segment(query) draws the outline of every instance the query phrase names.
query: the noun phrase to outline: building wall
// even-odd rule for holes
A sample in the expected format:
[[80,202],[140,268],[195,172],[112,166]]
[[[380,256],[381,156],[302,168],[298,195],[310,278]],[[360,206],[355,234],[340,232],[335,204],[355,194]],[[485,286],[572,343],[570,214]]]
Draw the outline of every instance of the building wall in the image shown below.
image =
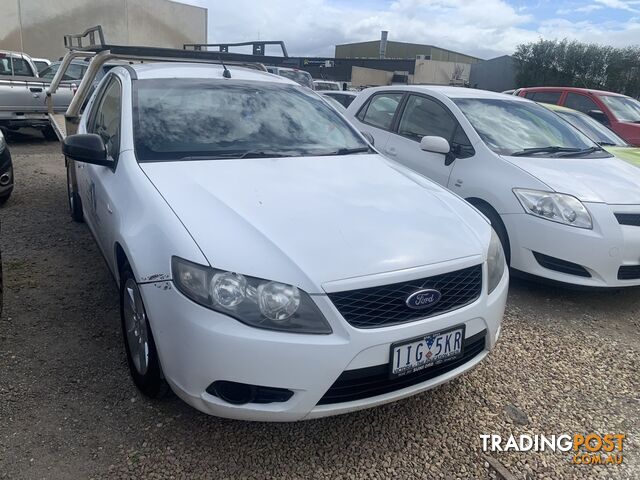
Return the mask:
[[[468,83],[470,74],[471,64],[460,62],[452,62],[433,60],[416,60],[414,73],[411,79],[411,84],[451,85],[462,86]],[[461,70],[459,79],[454,80],[456,69]]]
[[507,55],[473,64],[471,68],[469,83],[472,88],[476,88],[500,92],[503,91],[517,88],[515,77],[516,75],[516,70],[513,57]]
[[[419,55],[423,55],[433,60],[447,61],[463,63],[474,63],[480,60],[478,58],[444,49],[435,46],[401,42],[388,41],[385,58],[390,59],[414,59]],[[335,58],[378,58],[380,41],[373,41],[336,45],[335,50]]]
[[125,44],[179,48],[185,43],[205,43],[207,39],[207,10],[167,0],[49,0],[0,0],[2,4],[2,14],[0,14],[0,49],[23,51],[35,57],[56,59],[65,54],[63,38],[65,34],[80,33],[92,26],[102,25],[106,42],[113,44]]

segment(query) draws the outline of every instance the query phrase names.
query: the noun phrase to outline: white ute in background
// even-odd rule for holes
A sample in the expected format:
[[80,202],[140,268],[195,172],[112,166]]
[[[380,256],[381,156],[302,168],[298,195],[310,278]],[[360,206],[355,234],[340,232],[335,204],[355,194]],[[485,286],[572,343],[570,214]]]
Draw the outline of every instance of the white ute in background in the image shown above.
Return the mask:
[[62,151],[69,160],[69,196],[72,218],[86,221],[119,285],[123,334],[132,378],[142,392],[156,398],[170,386],[185,402],[206,413],[245,420],[292,421],[343,413],[398,400],[446,382],[477,365],[496,344],[507,295],[508,274],[500,242],[485,219],[464,201],[421,176],[380,156],[352,126],[314,93],[282,77],[234,66],[156,63],[112,68],[100,83],[82,115],[77,134],[65,138]]
[[520,97],[466,88],[430,86],[393,86],[367,89],[348,107],[346,115],[358,129],[373,136],[376,148],[386,156],[437,182],[470,202],[488,217],[502,242],[507,259],[513,270],[563,283],[597,287],[640,286],[640,170],[608,153],[560,117],[534,102]]

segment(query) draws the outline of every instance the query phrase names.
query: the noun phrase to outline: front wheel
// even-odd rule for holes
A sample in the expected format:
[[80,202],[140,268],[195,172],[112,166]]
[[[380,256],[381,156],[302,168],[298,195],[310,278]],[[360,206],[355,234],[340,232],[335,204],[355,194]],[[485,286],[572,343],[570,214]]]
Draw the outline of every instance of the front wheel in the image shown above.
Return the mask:
[[73,221],[81,223],[84,219],[81,200],[76,187],[75,183],[72,178],[71,173],[72,164],[68,162],[66,167],[67,183],[68,203],[70,215]]
[[169,388],[163,377],[155,344],[139,288],[128,264],[123,270],[120,289],[120,302],[122,333],[129,367],[132,378],[138,389],[145,395],[151,398],[161,398],[168,392]]

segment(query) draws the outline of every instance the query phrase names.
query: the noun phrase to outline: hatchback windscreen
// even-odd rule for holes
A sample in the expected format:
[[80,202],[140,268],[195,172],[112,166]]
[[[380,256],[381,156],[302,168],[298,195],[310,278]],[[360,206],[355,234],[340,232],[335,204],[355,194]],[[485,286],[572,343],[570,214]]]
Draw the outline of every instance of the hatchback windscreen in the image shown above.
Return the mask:
[[288,79],[292,80],[301,85],[309,88],[313,90],[313,80],[311,76],[308,72],[302,71],[281,69],[279,71],[279,75]]
[[610,155],[605,152],[586,136],[550,111],[536,103],[516,100],[459,98],[454,100],[487,146],[495,152],[502,155],[559,157],[588,155],[605,157]]
[[345,120],[313,92],[297,86],[258,82],[225,82],[207,79],[163,79],[140,80],[134,81],[134,131],[136,154],[139,161],[181,160],[326,155],[339,155],[372,152],[367,144]]
[[557,114],[599,144],[603,146],[629,146],[626,142],[611,130],[591,117],[581,112],[563,111],[556,111]]
[[636,123],[640,123],[640,102],[630,97],[607,95],[601,95],[599,98],[606,104],[609,109],[611,109],[618,121]]

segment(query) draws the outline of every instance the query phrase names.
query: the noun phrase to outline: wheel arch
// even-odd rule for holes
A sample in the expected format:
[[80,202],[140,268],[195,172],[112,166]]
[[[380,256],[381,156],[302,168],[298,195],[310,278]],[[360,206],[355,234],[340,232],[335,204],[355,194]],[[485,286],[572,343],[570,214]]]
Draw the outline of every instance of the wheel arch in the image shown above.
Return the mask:
[[[505,225],[496,209],[487,201],[477,197],[467,197],[465,200],[476,208],[488,218],[492,225],[499,235],[504,235],[506,242],[505,242],[507,247],[505,253],[508,265],[510,262],[512,246],[509,235]],[[498,224],[493,226],[494,220]],[[499,228],[503,232],[498,232]]]

